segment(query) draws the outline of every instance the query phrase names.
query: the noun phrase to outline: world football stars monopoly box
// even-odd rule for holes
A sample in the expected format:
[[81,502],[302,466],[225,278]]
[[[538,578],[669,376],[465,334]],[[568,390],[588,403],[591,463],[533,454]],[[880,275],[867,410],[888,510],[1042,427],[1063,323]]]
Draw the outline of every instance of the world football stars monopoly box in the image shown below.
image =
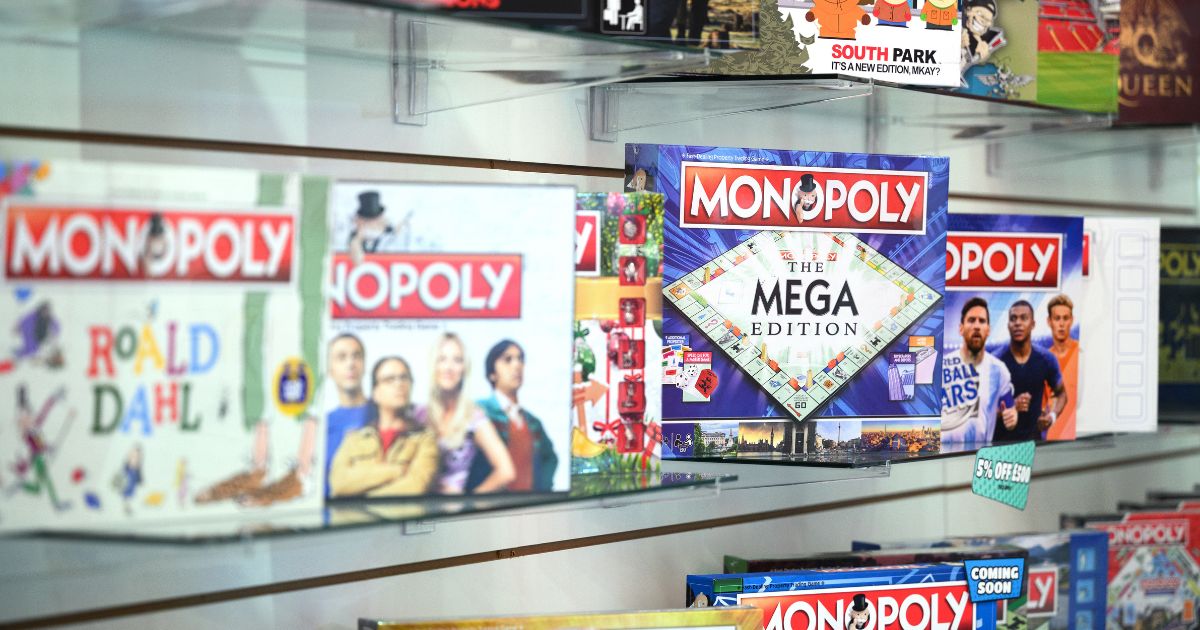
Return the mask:
[[663,379],[663,420],[766,418],[804,420],[835,417],[888,417],[900,422],[936,419],[940,410],[937,370],[922,370],[916,361],[923,346],[940,347],[943,323],[941,304],[944,285],[948,163],[947,158],[634,144],[625,147],[628,188],[664,193],[664,353],[676,352],[678,376]]
[[323,405],[327,420],[328,488],[330,497],[374,497],[495,492],[544,492],[569,490],[571,358],[569,341],[573,325],[574,191],[571,187],[338,182],[331,188],[329,208],[329,296],[325,332],[330,354],[350,353],[359,368],[342,371],[337,355],[330,362],[336,386],[326,389]]
[[1039,630],[1098,630],[1105,627],[1103,622],[1106,608],[1105,586],[1108,569],[1108,537],[1102,532],[1090,530],[1069,530],[1056,532],[949,538],[941,540],[878,542],[853,541],[853,550],[904,549],[928,547],[935,551],[956,548],[989,548],[996,545],[1012,545],[1028,551],[1027,575],[1028,579],[1026,612],[1029,622],[1027,627]]
[[0,163],[0,204],[4,229],[0,327],[7,335],[0,356],[0,407],[8,414],[0,424],[0,484],[0,527],[5,530],[83,528],[109,524],[221,518],[273,509],[317,508],[321,505],[322,466],[317,420],[307,416],[320,370],[319,340],[324,270],[326,181],[242,170],[65,160]]
[[[1038,439],[1074,439],[1079,376],[1080,329],[1077,303],[1081,301],[1083,285],[1083,220],[1079,218],[1001,215],[951,214],[947,239],[946,284],[947,335],[943,361],[942,445],[946,447]],[[1002,412],[1016,408],[1016,417]]]
[[995,630],[997,606],[992,602],[976,604],[971,601],[966,572],[961,562],[869,568],[812,570],[766,573],[687,575],[687,605],[697,607],[751,606],[761,611],[763,628],[774,630],[843,630],[847,628],[868,628],[875,630]]

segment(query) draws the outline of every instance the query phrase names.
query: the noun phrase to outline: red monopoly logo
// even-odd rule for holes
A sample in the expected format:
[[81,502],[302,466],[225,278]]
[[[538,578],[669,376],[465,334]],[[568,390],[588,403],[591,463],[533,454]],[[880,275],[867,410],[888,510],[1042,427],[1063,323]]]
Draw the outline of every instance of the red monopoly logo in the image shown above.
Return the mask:
[[1161,520],[1159,521],[1133,521],[1118,523],[1101,523],[1090,525],[1108,532],[1110,546],[1174,545],[1186,545],[1188,541],[1188,534],[1189,522],[1185,520]]
[[948,290],[1057,290],[1060,286],[1062,263],[1062,234],[948,232],[947,237],[947,254],[946,285]]
[[601,252],[600,243],[601,213],[594,211],[579,211],[576,215],[575,266],[576,276],[599,276],[601,272],[600,258]]
[[1036,615],[1054,616],[1058,612],[1058,568],[1054,566],[1030,568],[1028,572],[1029,586],[1029,594],[1027,602],[1027,614],[1031,616]]
[[397,253],[369,255],[356,266],[346,254],[334,254],[331,293],[331,314],[334,319],[471,319],[478,318],[513,319],[521,317],[522,257],[516,254]]
[[752,593],[739,595],[737,604],[753,606],[763,612],[763,628],[767,630],[844,630],[849,627],[870,630],[973,630],[975,626],[975,607],[969,600],[966,582],[931,583],[877,587],[844,588],[782,593]]
[[220,212],[73,207],[9,204],[5,221],[4,275],[10,280],[71,280],[82,279],[158,281],[289,283],[293,273],[295,218],[290,214],[263,212]]
[[913,172],[768,165],[738,165],[683,162],[681,175],[680,226],[700,228],[802,230],[905,233],[925,234],[927,173]]

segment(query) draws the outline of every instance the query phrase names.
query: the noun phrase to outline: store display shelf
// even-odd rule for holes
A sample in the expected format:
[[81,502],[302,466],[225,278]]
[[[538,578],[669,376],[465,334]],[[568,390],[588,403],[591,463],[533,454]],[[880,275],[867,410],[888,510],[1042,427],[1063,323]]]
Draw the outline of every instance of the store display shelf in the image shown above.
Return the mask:
[[325,508],[275,512],[237,517],[212,517],[192,519],[186,522],[135,522],[119,525],[107,524],[96,528],[42,531],[25,535],[34,538],[76,540],[105,540],[132,543],[201,544],[244,541],[253,538],[338,531],[364,527],[401,525],[406,533],[422,533],[441,521],[487,516],[507,509],[533,513],[608,507],[646,502],[668,502],[716,494],[722,484],[736,482],[737,476],[727,471],[722,473],[669,472],[574,475],[570,492],[553,493],[486,495],[413,499],[330,500]]
[[215,51],[235,52],[246,62],[298,65],[338,64],[348,71],[393,66],[397,122],[421,123],[427,113],[539,94],[563,89],[704,67],[710,58],[705,51],[577,33],[560,32],[390,5],[312,0],[270,0],[262,3],[233,0],[200,0],[136,3],[115,0],[57,1],[32,11],[25,3],[0,2],[0,42],[76,44],[90,37],[112,35],[140,43],[173,42],[173,55],[212,56]]

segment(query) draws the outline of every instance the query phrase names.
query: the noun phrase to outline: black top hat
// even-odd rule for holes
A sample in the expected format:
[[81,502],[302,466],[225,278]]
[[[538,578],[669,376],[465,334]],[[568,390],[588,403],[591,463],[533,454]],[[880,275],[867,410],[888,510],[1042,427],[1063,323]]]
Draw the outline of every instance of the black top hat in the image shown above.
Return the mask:
[[149,216],[148,235],[152,237],[162,236],[165,232],[164,219],[163,214],[155,212]]
[[799,188],[799,190],[805,193],[813,192],[817,187],[812,174],[805,173],[801,177],[801,182]]
[[380,197],[378,191],[366,191],[358,195],[359,206],[356,212],[356,216],[366,219],[371,219],[376,218],[383,214],[386,208],[379,203]]
[[867,609],[867,602],[865,594],[856,594],[853,598],[852,606],[852,610],[857,612],[861,612]]

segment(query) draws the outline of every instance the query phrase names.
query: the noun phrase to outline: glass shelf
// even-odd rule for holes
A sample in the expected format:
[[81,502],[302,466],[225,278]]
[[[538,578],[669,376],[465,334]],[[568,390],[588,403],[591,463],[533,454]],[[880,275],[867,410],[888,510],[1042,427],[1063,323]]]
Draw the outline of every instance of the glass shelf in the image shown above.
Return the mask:
[[[784,454],[742,453],[711,458],[682,458],[670,460],[676,462],[718,462],[734,465],[747,465],[771,467],[843,469],[849,471],[863,471],[864,476],[886,476],[891,465],[915,462],[973,456],[979,449],[992,444],[942,444],[940,451],[912,452],[833,452],[797,454]],[[1109,433],[1080,436],[1074,441],[1037,441],[1037,449],[1050,449],[1056,452],[1107,449],[1117,447],[1117,435]],[[741,471],[739,485],[746,482],[746,473]],[[850,478],[856,478],[853,472],[849,472]],[[748,468],[738,468],[744,472]]]
[[586,509],[596,507],[611,507],[652,501],[665,502],[715,494],[723,484],[734,482],[738,477],[732,473],[704,474],[684,472],[574,475],[570,492],[413,499],[332,500],[322,509],[272,512],[235,518],[196,519],[185,523],[140,523],[117,526],[109,525],[86,529],[40,531],[13,537],[135,543],[204,544],[235,542],[264,537],[315,533],[385,525],[401,525],[405,533],[423,533],[439,522],[486,516],[504,510],[520,510],[524,513]]
[[351,73],[368,68],[392,67],[397,122],[420,123],[428,113],[546,93],[558,90],[705,67],[710,59],[706,51],[579,33],[568,33],[390,5],[312,0],[268,0],[250,3],[233,0],[179,0],[163,2],[131,2],[127,0],[58,0],[40,5],[0,0],[0,43],[79,42],[82,38],[116,36],[148,46],[167,39],[180,43],[175,52],[201,58],[215,51],[234,51],[245,61],[308,66],[334,64]]

